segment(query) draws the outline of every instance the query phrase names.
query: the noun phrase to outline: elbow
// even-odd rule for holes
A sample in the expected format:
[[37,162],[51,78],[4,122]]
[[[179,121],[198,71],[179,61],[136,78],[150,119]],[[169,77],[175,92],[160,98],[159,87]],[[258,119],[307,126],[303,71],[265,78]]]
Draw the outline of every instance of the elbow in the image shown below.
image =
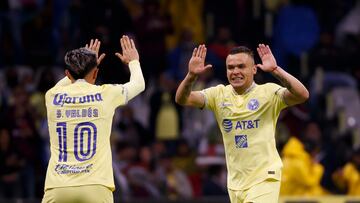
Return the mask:
[[175,100],[176,104],[183,106],[184,104],[176,95]]
[[300,96],[300,100],[299,98],[300,102],[300,103],[304,103],[305,102],[309,99],[310,95],[308,90],[306,88],[305,90]]
[[296,104],[298,104],[305,103],[309,98],[309,93],[307,89],[304,89],[304,91],[298,93],[298,95],[296,97]]
[[307,89],[306,88],[302,95],[302,103],[306,102],[308,100],[310,95]]
[[176,104],[183,106],[185,106],[186,102],[182,99],[176,94],[175,99]]

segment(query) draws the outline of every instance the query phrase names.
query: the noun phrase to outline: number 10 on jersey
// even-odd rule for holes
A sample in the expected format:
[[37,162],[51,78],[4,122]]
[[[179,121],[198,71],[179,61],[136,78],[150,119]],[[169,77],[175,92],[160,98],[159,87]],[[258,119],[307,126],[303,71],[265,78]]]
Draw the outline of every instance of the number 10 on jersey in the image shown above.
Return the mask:
[[[95,124],[91,122],[83,122],[77,124],[74,129],[73,134],[71,138],[73,138],[74,148],[73,148],[75,159],[81,162],[91,159],[96,153],[97,132],[97,128]],[[68,154],[68,147],[67,122],[58,122],[56,126],[56,131],[58,136],[59,150],[59,162],[67,162]],[[86,136],[87,134],[87,140]]]

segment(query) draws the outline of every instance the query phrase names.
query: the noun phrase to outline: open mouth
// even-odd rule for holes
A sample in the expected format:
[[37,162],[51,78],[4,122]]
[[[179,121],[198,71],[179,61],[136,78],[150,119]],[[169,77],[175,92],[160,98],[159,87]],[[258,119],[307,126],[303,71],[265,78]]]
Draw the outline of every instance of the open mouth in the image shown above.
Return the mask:
[[240,82],[244,80],[244,78],[242,77],[236,77],[232,78],[232,81],[235,82]]

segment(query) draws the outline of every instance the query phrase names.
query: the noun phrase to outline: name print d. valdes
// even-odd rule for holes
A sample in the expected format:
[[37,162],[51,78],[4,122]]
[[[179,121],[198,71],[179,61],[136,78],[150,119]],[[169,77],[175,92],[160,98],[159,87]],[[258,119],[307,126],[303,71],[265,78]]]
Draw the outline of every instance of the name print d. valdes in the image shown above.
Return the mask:
[[87,103],[103,101],[101,93],[92,94],[88,95],[80,96],[70,96],[66,93],[56,93],[53,100],[53,104],[56,106],[63,106],[64,104],[68,104],[73,103],[71,104],[83,103]]

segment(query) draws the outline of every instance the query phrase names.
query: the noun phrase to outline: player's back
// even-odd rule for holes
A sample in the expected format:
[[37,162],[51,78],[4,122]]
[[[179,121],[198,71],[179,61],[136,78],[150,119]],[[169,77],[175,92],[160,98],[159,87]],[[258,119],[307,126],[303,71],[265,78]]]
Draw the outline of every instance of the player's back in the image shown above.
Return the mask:
[[50,188],[97,184],[104,185],[112,190],[114,189],[110,140],[111,126],[115,108],[126,103],[126,92],[122,85],[106,85],[98,86],[90,84],[83,80],[79,80],[72,84],[64,86],[55,86],[46,93],[46,102],[51,148],[51,156],[48,167],[45,185],[45,190]]

